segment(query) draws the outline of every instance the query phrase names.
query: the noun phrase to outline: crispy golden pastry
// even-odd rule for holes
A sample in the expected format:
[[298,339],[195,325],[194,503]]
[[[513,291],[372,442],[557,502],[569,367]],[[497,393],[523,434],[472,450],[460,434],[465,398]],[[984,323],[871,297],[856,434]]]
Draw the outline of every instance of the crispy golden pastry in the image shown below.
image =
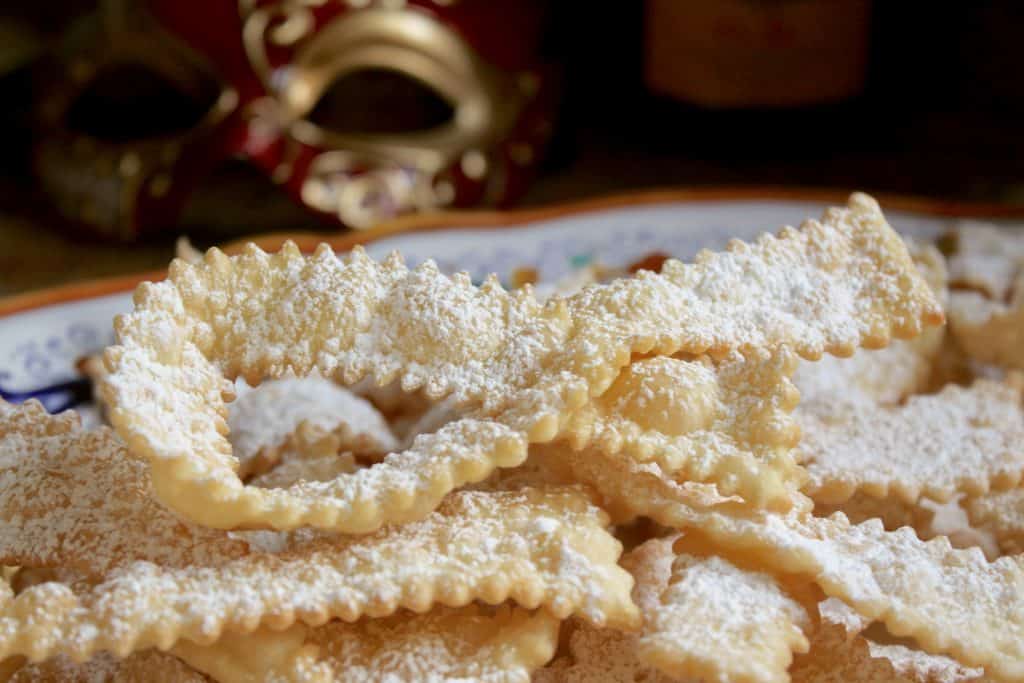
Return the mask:
[[644,632],[638,643],[638,655],[641,660],[674,677],[754,683],[788,683],[787,671],[794,653],[807,652],[808,642],[805,632],[811,631],[811,620],[803,606],[787,594],[770,574],[742,569],[719,557],[700,557],[680,552],[674,561],[671,578],[661,597],[661,607],[645,617]]
[[876,660],[884,659],[890,663],[898,676],[915,683],[961,683],[991,681],[984,673],[983,669],[965,667],[953,659],[944,656],[928,654],[918,649],[899,644],[883,644],[868,640],[868,650],[871,657]]
[[946,656],[929,654],[895,639],[883,631],[879,633],[887,642],[873,640],[876,634],[867,635],[870,622],[839,600],[830,598],[817,604],[820,617],[819,627],[811,641],[811,649],[808,655],[797,658],[797,663],[793,668],[793,680],[816,680],[844,682],[848,679],[854,681],[894,681],[898,683],[955,683],[986,680],[981,669],[970,669]]
[[882,499],[891,495],[911,506],[922,496],[945,502],[958,493],[978,495],[1015,486],[1024,473],[1024,414],[1021,410],[1021,389],[1018,377],[1004,382],[977,380],[969,389],[951,384],[937,394],[913,396],[904,405],[884,406],[868,401],[833,398],[802,406],[798,416],[804,436],[800,445],[809,480],[806,490],[811,497],[826,504],[841,504],[858,492]]
[[243,478],[266,471],[280,459],[282,452],[296,436],[300,428],[336,439],[335,452],[382,454],[396,450],[398,442],[381,414],[367,401],[328,380],[317,377],[303,377],[266,382],[241,394],[229,407],[228,422],[233,453],[239,462],[238,475]]
[[946,296],[950,281],[950,275],[948,263],[942,252],[934,244],[909,236],[903,237],[910,256],[919,272],[933,292],[943,300]]
[[152,498],[148,464],[127,450],[118,437],[107,427],[85,432],[73,412],[51,417],[37,401],[15,406],[0,401],[0,563],[36,567],[69,568],[100,576],[115,568],[141,560],[169,567],[183,567],[195,564],[214,566],[240,557],[248,551],[248,544],[221,531],[183,521]]
[[[639,680],[648,683],[670,683],[677,680],[662,673],[638,658],[638,634],[606,628],[602,629],[585,624],[574,624],[569,636],[567,651],[544,668],[534,673],[533,683],[634,683]],[[675,555],[672,545],[677,535],[646,541],[622,557],[621,565],[633,575],[635,582],[632,595],[646,621],[656,612],[663,610],[659,596],[668,584]]]
[[281,454],[279,463],[270,470],[251,479],[249,483],[264,488],[285,488],[301,482],[315,481],[320,482],[330,481],[342,474],[354,473],[362,467],[352,453],[320,452],[290,448]]
[[925,533],[919,532],[919,536],[925,540],[940,535],[946,535],[953,547],[960,548],[978,547],[990,561],[998,558],[1001,554],[996,536],[987,528],[973,525],[963,507],[963,497],[959,497],[949,502],[941,504],[922,499],[921,507],[928,509],[932,512],[932,517]]
[[94,582],[93,578],[88,574],[72,569],[62,567],[58,568],[40,567],[22,567],[10,578],[10,586],[15,596],[32,587],[47,582],[58,582],[70,585],[79,583],[88,584]]
[[928,389],[933,376],[935,359],[940,350],[944,328],[927,330],[920,338],[906,341],[900,340],[881,350],[858,350],[851,358],[824,357],[818,361],[801,363],[792,377],[799,392],[801,405],[825,403],[838,400],[850,401],[855,399],[883,404],[896,404],[911,395]]
[[638,659],[636,655],[636,635],[609,629],[595,629],[582,626],[573,630],[569,636],[568,651],[534,674],[532,683],[634,683],[638,681],[645,683],[701,683],[698,681],[686,680],[670,677]]
[[574,488],[548,491],[525,490],[509,493],[462,492],[454,494],[426,519],[362,536],[330,536],[297,532],[278,553],[258,552],[209,566],[166,567],[142,561],[115,569],[93,585],[40,584],[24,591],[0,607],[0,658],[22,653],[36,661],[62,652],[81,660],[102,649],[121,656],[150,647],[165,649],[184,637],[199,644],[211,644],[224,632],[249,632],[263,625],[280,630],[298,621],[316,626],[336,617],[351,621],[365,615],[382,618],[404,607],[421,613],[435,604],[459,607],[477,599],[494,605],[511,599],[530,609],[542,606],[561,619],[575,613],[595,624],[628,627],[635,625],[639,615],[630,599],[631,577],[615,564],[622,546],[604,529],[608,519]]
[[1021,274],[1008,301],[992,300],[974,291],[955,291],[951,293],[948,310],[951,330],[959,345],[971,358],[984,363],[1001,365],[1024,371],[1024,274]]
[[827,517],[837,512],[841,512],[855,525],[871,519],[879,519],[887,530],[894,530],[903,527],[913,527],[920,538],[931,538],[931,524],[934,517],[934,510],[924,504],[924,500],[910,506],[893,496],[878,499],[860,491],[841,504],[831,504],[815,503],[814,512],[818,517]]
[[13,657],[0,661],[0,682],[6,683],[12,678],[15,673],[25,665],[25,659],[19,656],[17,657]]
[[[292,244],[270,256],[253,247],[232,258],[215,250],[174,263],[167,281],[138,288],[133,312],[115,321],[118,345],[106,351],[98,391],[117,430],[84,431],[70,416],[47,417],[38,405],[0,410],[0,562],[23,567],[0,585],[0,679],[86,676],[126,681],[162,675],[145,661],[165,661],[168,680],[259,681],[406,680],[567,681],[718,681],[859,680],[965,681],[983,675],[1002,682],[1024,678],[1024,558],[986,561],[979,550],[956,550],[944,536],[925,542],[916,536],[975,530],[940,524],[920,495],[1010,485],[1022,476],[1007,444],[1021,431],[1020,388],[1014,375],[918,397],[938,376],[936,354],[946,348],[940,329],[918,334],[943,320],[945,265],[935,249],[901,242],[870,197],[854,195],[845,209],[719,253],[702,252],[691,265],[669,260],[620,281],[589,285],[539,301],[529,287],[506,293],[493,278],[477,288],[465,275],[445,276],[432,263],[410,270],[396,257],[376,263],[358,249],[342,262],[326,247],[304,258]],[[918,336],[880,351],[804,366],[804,419],[826,424],[801,444],[795,415],[797,357],[843,356]],[[840,512],[823,518],[826,483],[852,477],[866,481],[838,504],[854,517],[915,522],[914,527],[888,532],[878,519],[854,524]],[[901,469],[906,447],[959,435],[957,458]],[[906,427],[922,402],[948,408],[933,431]],[[806,478],[799,456],[828,476],[800,492]],[[633,549],[617,563],[622,547],[609,525],[614,522]],[[881,417],[873,431],[848,415]],[[879,448],[850,454],[849,442]],[[370,397],[373,407],[334,382]]]
[[[515,491],[526,488],[543,488],[575,484],[575,480],[567,465],[557,457],[548,457],[550,450],[538,445],[531,450],[531,454],[523,464],[514,468],[497,469],[490,477],[479,483],[466,488],[485,491]],[[612,514],[613,523],[619,523]]]
[[184,643],[174,650],[179,656],[223,683],[263,680],[292,682],[321,681],[371,682],[478,681],[485,683],[529,683],[531,673],[553,656],[557,644],[559,620],[542,611],[532,613],[521,608],[500,607],[491,611],[473,605],[458,609],[440,609],[421,615],[399,614],[383,619],[364,619],[352,624],[334,621],[314,629],[298,625],[282,633],[263,631],[243,636],[228,636],[212,646],[202,647]]
[[982,550],[987,558],[991,560],[1000,556],[996,538],[988,528],[972,526],[962,506],[961,497],[955,498],[945,503],[939,503],[922,497],[915,505],[907,505],[894,498],[876,499],[864,494],[858,494],[844,503],[836,505],[815,504],[814,514],[819,517],[828,517],[840,511],[855,525],[873,519],[878,519],[887,531],[892,531],[904,527],[911,527],[920,539],[929,540],[939,535],[946,536],[954,548],[967,548],[976,547]]
[[611,361],[621,354],[619,340],[629,338],[632,353],[706,353],[719,358],[733,351],[745,352],[788,344],[802,357],[814,359],[827,352],[847,357],[859,346],[884,347],[892,337],[907,338],[918,335],[925,324],[940,324],[943,318],[940,306],[912,263],[904,244],[886,223],[876,202],[864,194],[853,194],[846,209],[828,209],[821,222],[808,220],[797,230],[785,227],[777,237],[766,235],[751,246],[734,239],[725,253],[700,252],[692,266],[673,260],[666,261],[658,275],[645,270],[630,279],[585,289],[569,301],[580,329],[575,337],[589,347],[579,363],[586,364],[585,375],[596,377],[591,386],[608,386],[614,379],[615,362],[596,362],[599,356]]
[[[399,522],[427,515],[453,487],[485,477],[493,467],[516,465],[525,457],[525,442],[505,427],[476,420],[449,425],[447,433],[418,439],[411,449],[391,456],[378,467],[343,476],[329,483],[309,483],[269,491],[240,484],[226,433],[223,397],[232,390],[210,358],[219,358],[228,374],[244,373],[251,383],[290,368],[305,374],[316,360],[327,371],[353,381],[372,370],[386,382],[403,369],[398,357],[429,371],[432,361],[422,354],[454,354],[441,366],[456,374],[478,351],[494,345],[487,328],[509,318],[535,319],[539,306],[526,295],[504,293],[494,280],[477,290],[465,279],[448,280],[429,265],[411,272],[394,259],[379,265],[357,251],[345,266],[326,248],[307,261],[292,246],[272,257],[252,249],[234,260],[212,251],[204,265],[190,266],[178,261],[166,283],[144,286],[137,292],[137,311],[117,323],[125,345],[108,350],[108,365],[119,370],[105,378],[101,391],[134,450],[152,456],[158,497],[207,525],[231,528],[243,524],[291,528],[305,524],[354,532],[371,531],[386,521]],[[146,350],[165,341],[176,347],[175,358]],[[154,337],[167,324],[180,330],[176,337]],[[224,298],[229,292],[246,305],[235,307]],[[537,334],[545,335],[551,326],[541,321]],[[454,346],[466,340],[465,359]],[[461,320],[468,328],[446,327]],[[132,412],[148,404],[141,416]],[[417,388],[411,378],[404,388]]]
[[954,251],[948,261],[949,279],[954,286],[979,292],[993,299],[1005,300],[1011,292],[1014,280],[1024,265],[1024,236],[1020,231],[977,222],[964,222],[957,226],[948,236]]
[[991,533],[1004,554],[1024,553],[1024,489],[1018,488],[1012,490],[966,499],[964,505],[972,525]]
[[203,257],[203,253],[193,245],[189,239],[184,236],[179,236],[175,242],[175,257],[189,263],[197,263],[201,261]]
[[797,364],[796,357],[783,348],[777,353],[751,353],[747,359],[738,354],[716,364],[706,357],[691,361],[659,356],[629,364],[606,392],[572,415],[562,437],[578,449],[588,444],[609,454],[623,453],[638,460],[655,462],[664,470],[690,480],[715,483],[724,495],[736,494],[759,506],[772,502],[758,497],[771,494],[788,500],[787,490],[798,486],[803,481],[790,453],[799,440],[799,430],[789,413],[797,405],[798,395],[789,379]]
[[[245,481],[276,466],[285,451],[293,453],[303,450],[316,438],[319,452],[333,449],[336,454],[346,450],[366,457],[381,456],[399,447],[398,441],[384,417],[369,401],[327,380],[313,376],[267,381],[254,388],[242,383],[236,383],[237,398],[228,405],[228,423],[233,454],[238,461],[237,475]],[[78,363],[79,370],[95,383],[99,383],[107,373],[101,355],[85,356]]]
[[409,437],[407,430],[435,404],[423,391],[406,392],[402,389],[401,381],[393,381],[380,387],[372,377],[367,377],[349,387],[352,392],[369,401],[386,417],[394,434],[403,440]]
[[484,478],[494,467],[516,465],[526,455],[518,448],[489,448],[479,440],[461,443],[446,452],[421,447],[414,467],[396,466],[408,452],[387,457],[376,474],[353,473],[330,482],[267,490],[241,484],[227,434],[225,399],[233,392],[227,377],[243,376],[252,383],[290,370],[301,376],[313,371],[351,383],[372,375],[380,385],[399,379],[404,390],[423,389],[434,399],[451,393],[459,403],[481,405],[482,414],[504,422],[501,410],[512,405],[520,411],[511,434],[488,434],[487,442],[554,439],[565,414],[610,386],[633,353],[707,353],[717,358],[791,344],[799,354],[814,359],[827,351],[848,356],[857,346],[884,347],[892,336],[909,337],[944,318],[937,302],[872,198],[853,194],[848,208],[829,210],[822,222],[808,221],[800,231],[788,228],[751,246],[736,241],[722,254],[702,253],[692,265],[666,261],[660,274],[644,271],[630,279],[587,288],[572,297],[539,304],[527,289],[506,293],[493,278],[477,289],[464,274],[446,278],[430,263],[410,271],[396,257],[378,264],[357,249],[344,263],[325,247],[306,260],[292,244],[273,256],[252,248],[232,259],[212,249],[199,266],[176,260],[165,283],[141,285],[135,296],[135,311],[115,321],[119,344],[104,354],[110,372],[99,387],[113,423],[130,447],[151,461],[158,498],[182,514],[208,526],[294,528],[301,525],[363,533],[386,523],[423,517],[454,487]]
[[154,650],[146,650],[121,659],[116,658],[107,653],[99,653],[87,662],[79,663],[65,656],[58,656],[40,663],[27,663],[14,670],[8,679],[0,679],[10,683],[208,683],[210,679],[175,656]]
[[823,622],[811,642],[809,652],[796,657],[790,671],[792,683],[914,683],[914,679],[905,677],[899,674],[889,659],[872,657],[867,640],[859,636],[849,637],[841,626]]
[[[220,683],[247,683],[259,681],[318,683],[329,683],[335,680],[321,667],[315,667],[322,654],[316,644],[307,641],[312,628],[298,622],[283,630],[259,629],[250,633],[225,633],[212,645],[199,645],[182,639],[170,651],[196,669],[203,672]],[[330,629],[335,622],[330,622],[319,628]]]
[[817,607],[820,622],[826,622],[831,625],[841,627],[848,640],[860,634],[872,624],[871,620],[862,616],[845,603],[837,598],[827,598],[818,602]]
[[1019,230],[1009,230],[990,225],[969,223],[959,226],[954,233],[955,252],[949,260],[951,282],[958,290],[951,293],[949,309],[951,331],[960,345],[969,356],[981,362],[997,364],[1024,370],[1024,239]]
[[[911,340],[898,340],[881,349],[861,349],[848,358],[826,356],[815,362],[800,363],[792,379],[800,393],[801,403],[816,403],[855,396],[885,404],[896,403],[910,395],[927,389],[934,373],[934,368],[945,339],[945,327],[926,329],[919,337]],[[940,302],[944,302],[948,299],[946,266],[943,256],[934,246],[906,239],[908,250],[919,271]]]
[[407,446],[412,443],[416,436],[433,433],[447,424],[456,420],[460,417],[460,412],[449,398],[438,402],[426,410],[407,426],[403,436],[403,443]]
[[693,529],[736,556],[752,558],[774,573],[804,574],[812,578],[828,596],[842,598],[864,616],[882,622],[894,635],[914,638],[926,652],[951,655],[967,666],[984,666],[990,674],[1008,680],[1024,676],[1024,559],[1007,557],[989,563],[980,549],[954,549],[943,535],[923,543],[909,527],[888,533],[877,519],[853,526],[841,513],[825,519],[811,516],[811,501],[797,494],[791,511],[782,515],[717,498],[711,492],[669,479],[657,469],[626,458],[603,456],[598,450],[564,454],[578,479],[595,487],[600,494],[668,526],[681,529]]

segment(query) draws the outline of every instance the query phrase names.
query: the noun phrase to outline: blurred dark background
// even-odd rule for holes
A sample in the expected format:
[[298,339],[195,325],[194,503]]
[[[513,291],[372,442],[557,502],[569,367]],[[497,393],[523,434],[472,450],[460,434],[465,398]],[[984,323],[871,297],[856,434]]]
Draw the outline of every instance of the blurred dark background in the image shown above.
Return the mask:
[[[537,55],[557,67],[557,107],[551,115],[551,137],[537,171],[513,205],[528,206],[656,187],[796,185],[913,194],[944,199],[1024,204],[1024,4],[1016,0],[863,2],[836,0],[734,0],[691,3],[711,31],[691,17],[673,15],[671,0],[625,3],[588,3],[562,0],[548,2]],[[251,164],[224,159],[190,193],[172,226],[132,240],[133,246],[113,245],[63,218],[33,171],[33,156],[48,128],[39,125],[40,75],[55,48],[97,9],[95,3],[65,0],[0,7],[0,99],[0,295],[78,277],[96,276],[163,264],[174,236],[187,233],[201,245],[254,231],[294,229],[339,230],[341,226],[314,215]],[[411,101],[423,119],[445,115],[430,97],[395,84],[353,81],[333,98],[368,92],[370,113],[349,110],[351,120],[380,121],[374,110],[397,102],[390,125],[402,126]],[[772,78],[802,92],[796,101],[767,101],[758,86],[774,87]],[[155,126],[173,107],[152,93],[146,121]],[[757,16],[757,26],[724,24],[715,14],[728,4],[734,16]],[[870,9],[863,33],[845,18],[851,4]],[[145,91],[147,80],[144,75],[120,83],[134,95]],[[197,2],[190,12],[202,23],[210,6]],[[124,130],[124,118],[100,116],[91,125],[114,122]],[[790,50],[775,62],[758,50]],[[837,25],[814,23],[835,9]],[[107,102],[117,102],[117,81],[108,85]],[[821,33],[803,44],[799,31]]]

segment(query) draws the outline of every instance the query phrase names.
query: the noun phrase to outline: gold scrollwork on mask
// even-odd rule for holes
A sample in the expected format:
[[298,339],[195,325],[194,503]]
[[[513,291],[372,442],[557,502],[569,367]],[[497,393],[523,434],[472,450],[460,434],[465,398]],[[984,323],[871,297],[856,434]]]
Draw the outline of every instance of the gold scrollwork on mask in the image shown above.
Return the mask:
[[375,164],[371,167],[355,153],[341,150],[322,153],[313,160],[301,189],[302,200],[309,206],[321,211],[334,213],[345,224],[358,229],[369,227],[387,217],[413,210],[426,210],[451,202],[454,191],[449,183],[415,169],[391,164]]
[[[481,150],[491,149],[504,139],[523,106],[524,96],[514,78],[482,60],[456,31],[423,12],[373,1],[364,9],[344,13],[312,33],[309,2],[295,2],[255,8],[246,13],[243,36],[250,63],[262,80],[276,108],[273,117],[288,138],[324,151],[314,161],[300,193],[304,202],[315,209],[334,213],[352,227],[362,227],[402,211],[435,207],[450,202],[455,190],[437,176],[469,156],[470,177],[489,170]],[[341,77],[368,69],[384,69],[400,73],[425,85],[451,105],[453,115],[445,123],[425,129],[382,134],[342,132],[325,128],[310,120],[310,114],[329,87]],[[280,46],[284,40],[294,50],[287,68],[272,68],[267,53],[267,45]]]

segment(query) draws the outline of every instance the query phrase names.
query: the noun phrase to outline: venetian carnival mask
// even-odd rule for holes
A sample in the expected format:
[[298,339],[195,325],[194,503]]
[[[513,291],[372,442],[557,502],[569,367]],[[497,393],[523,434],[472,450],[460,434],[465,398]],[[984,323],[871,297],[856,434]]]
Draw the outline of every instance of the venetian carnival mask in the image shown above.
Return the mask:
[[363,228],[407,211],[506,203],[523,191],[551,128],[550,73],[538,59],[543,7],[539,2],[507,0],[308,0],[297,2],[228,1],[204,3],[153,0],[144,7],[113,3],[70,36],[41,103],[42,135],[35,151],[38,173],[64,215],[95,233],[129,240],[170,226],[193,188],[222,160],[235,156],[249,160],[306,207],[352,228]]

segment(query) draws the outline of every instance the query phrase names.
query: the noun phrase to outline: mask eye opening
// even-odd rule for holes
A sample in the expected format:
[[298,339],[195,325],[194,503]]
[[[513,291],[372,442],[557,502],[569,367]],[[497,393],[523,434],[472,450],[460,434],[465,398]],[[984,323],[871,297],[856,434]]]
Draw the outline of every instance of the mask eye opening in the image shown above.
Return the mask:
[[381,135],[427,131],[440,128],[452,122],[455,115],[455,106],[433,87],[416,77],[395,69],[383,67],[364,67],[340,75],[327,86],[309,115],[308,120],[322,129],[338,134],[361,135]]
[[101,66],[91,80],[73,99],[64,115],[65,126],[70,130],[104,142],[119,143],[164,137],[182,133],[200,124],[216,102],[221,92],[221,87],[215,80],[204,74],[191,74],[187,83],[179,83],[174,78],[142,62],[122,61]]

